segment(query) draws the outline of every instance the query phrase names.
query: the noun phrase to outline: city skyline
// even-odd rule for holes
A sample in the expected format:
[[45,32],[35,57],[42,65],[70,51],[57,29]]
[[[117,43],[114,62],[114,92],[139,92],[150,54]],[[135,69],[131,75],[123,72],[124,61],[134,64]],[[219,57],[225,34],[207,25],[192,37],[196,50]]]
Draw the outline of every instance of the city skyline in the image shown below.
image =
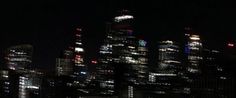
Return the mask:
[[0,31],[0,72],[0,97],[7,98],[157,98],[224,98],[235,98],[235,84],[236,42],[236,33],[233,11],[234,13],[233,5],[229,2],[192,2],[148,1],[142,2],[131,0],[127,1],[123,0],[107,0],[102,2],[94,1],[55,1],[18,2],[7,2],[3,8],[3,19],[2,24],[5,24]]
[[[83,35],[84,44],[87,58],[96,58],[98,53],[99,48],[105,37],[105,23],[114,17],[118,10],[122,9],[126,9],[130,10],[135,19],[135,32],[141,34],[144,38],[148,40],[148,47],[155,47],[149,51],[154,51],[158,41],[164,35],[175,37],[172,35],[181,35],[184,31],[184,27],[191,27],[194,32],[198,33],[204,37],[202,41],[207,40],[207,44],[211,44],[214,48],[225,47],[228,42],[235,42],[235,29],[232,27],[235,25],[233,15],[231,11],[235,11],[229,2],[176,2],[152,2],[152,1],[143,3],[130,0],[132,1],[119,1],[97,2],[93,1],[73,2],[58,2],[54,1],[44,2],[20,2],[17,4],[6,3],[3,18],[5,18],[3,22],[4,25],[1,34],[1,44],[3,44],[1,51],[13,45],[22,44],[31,44],[35,47],[34,53],[33,64],[39,67],[45,67],[55,65],[54,59],[60,55],[62,50],[64,50],[69,44],[75,28],[79,26],[84,29]],[[220,43],[220,46],[212,44],[216,41]],[[91,10],[85,5],[91,5]],[[46,53],[48,56],[44,56]]]

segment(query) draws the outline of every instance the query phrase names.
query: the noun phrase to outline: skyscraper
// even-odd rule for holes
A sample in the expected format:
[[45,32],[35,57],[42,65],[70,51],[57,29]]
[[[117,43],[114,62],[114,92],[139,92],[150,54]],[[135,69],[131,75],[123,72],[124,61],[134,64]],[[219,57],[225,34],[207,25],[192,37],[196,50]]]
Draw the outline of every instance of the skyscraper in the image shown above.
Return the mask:
[[57,58],[56,61],[56,75],[59,76],[64,75],[68,76],[72,74],[73,70],[73,65],[71,59],[69,59]]
[[195,96],[199,93],[200,89],[201,77],[200,78],[201,73],[202,59],[203,59],[202,54],[203,47],[202,44],[201,40],[200,35],[194,34],[191,33],[193,32],[189,32],[185,34],[185,43],[184,52],[186,60],[185,64],[186,68],[186,74],[185,72],[186,77],[186,81],[189,83],[186,86],[186,87],[190,92],[190,96]]
[[133,88],[134,84],[137,80],[134,67],[137,66],[138,63],[137,58],[138,53],[137,52],[137,40],[135,36],[134,35],[134,26],[133,28],[134,21],[134,17],[130,13],[128,10],[123,10],[117,13],[119,14],[113,18],[115,19],[113,20],[111,30],[112,38],[111,42],[112,46],[112,53],[113,63],[115,67],[116,79],[117,85],[115,85],[119,88],[118,93],[119,93],[121,97],[127,98],[131,98],[135,96],[134,95]]
[[64,51],[63,56],[62,58],[57,58],[56,61],[56,75],[58,76],[65,75],[63,76],[68,76],[72,75],[73,71],[73,67],[74,63],[73,61],[74,57],[74,52],[72,48],[73,47],[70,47]]
[[74,45],[75,43],[74,50],[74,66],[73,70],[74,70],[73,74],[75,78],[75,82],[79,82],[77,83],[84,81],[85,81],[87,73],[87,67],[84,62],[84,50],[82,42],[81,35],[82,29],[80,28],[76,28],[75,35],[75,41]]
[[137,81],[136,84],[144,84],[148,82],[148,73],[149,75],[148,70],[149,72],[148,67],[148,54],[147,41],[141,38],[138,38],[137,44],[138,42],[137,51],[137,58],[134,58],[138,61],[136,66],[132,66],[134,67],[133,69],[135,70],[136,78]]
[[105,41],[104,39],[104,44],[100,47],[98,63],[96,68],[97,70],[97,79],[99,84],[99,88],[100,88],[99,94],[108,95],[113,95],[115,92],[115,68],[113,64],[112,65],[113,60],[112,55],[112,46],[111,42],[112,38],[111,31],[110,32],[111,28],[110,29],[111,24],[108,23],[107,26],[106,34],[107,33]]
[[[130,15],[128,10],[121,10],[118,15],[114,17],[113,22],[107,25],[107,36],[104,43],[101,47],[100,52],[100,58],[98,64],[98,72],[100,76],[99,77],[104,80],[102,80],[99,82],[104,84],[102,85],[110,86],[113,90],[114,84],[119,83],[121,83],[120,81],[124,81],[122,80],[128,81],[133,83],[137,82],[137,78],[144,77],[140,74],[137,73],[145,73],[143,72],[145,71],[141,70],[141,66],[145,63],[147,62],[138,56],[143,56],[141,52],[146,52],[146,50],[144,49],[139,51],[141,53],[138,53],[138,42],[137,38],[134,36],[133,32],[133,25],[132,27],[134,16]],[[144,61],[139,64],[138,59],[142,59]],[[123,86],[123,83],[127,85],[130,83],[126,82],[121,82]],[[120,84],[115,85],[119,88],[122,88]],[[142,42],[142,44],[146,44],[143,41]],[[111,90],[109,91],[113,92],[115,91]],[[141,46],[139,47],[143,47],[145,46]],[[128,89],[127,87],[126,92]],[[128,96],[128,94],[125,95]]]
[[82,29],[80,28],[76,28],[75,32],[74,43],[73,42],[74,50],[74,57],[73,61],[74,63],[73,70],[73,74],[71,76],[73,79],[72,83],[72,87],[76,88],[74,89],[76,93],[74,94],[77,96],[81,96],[85,94],[85,95],[89,93],[88,89],[86,88],[89,82],[88,77],[88,67],[84,60],[85,52],[83,47],[82,38],[82,33],[81,35]]
[[150,96],[154,97],[155,96],[171,97],[171,96],[175,98],[184,97],[183,90],[184,89],[181,84],[183,82],[181,78],[183,71],[183,67],[181,57],[181,49],[180,44],[175,41],[171,40],[160,40],[158,44],[158,64],[153,68],[155,68],[154,72],[151,73],[149,77],[149,80],[151,84],[153,87],[151,87],[153,91],[150,91]]
[[18,87],[19,85],[18,93],[19,91],[18,95],[18,98],[41,98],[42,94],[41,96],[42,92],[41,94],[42,77],[42,73],[32,70],[30,71],[29,71],[26,73],[19,76],[19,84]]
[[201,51],[202,53],[202,45],[201,40],[199,35],[189,34],[185,34],[186,40],[187,41],[185,45],[185,53],[187,57],[187,71],[192,74],[196,74],[200,73],[200,65],[202,58]]
[[129,64],[133,63],[137,63],[132,55],[134,55],[133,53],[137,52],[136,51],[136,47],[137,45],[135,37],[133,33],[133,25],[132,27],[133,21],[133,16],[129,14],[129,11],[125,10],[119,12],[121,13],[117,16],[115,16],[112,25],[111,30],[112,38],[111,42],[113,51],[112,55],[113,55],[114,62],[119,63],[129,63]]

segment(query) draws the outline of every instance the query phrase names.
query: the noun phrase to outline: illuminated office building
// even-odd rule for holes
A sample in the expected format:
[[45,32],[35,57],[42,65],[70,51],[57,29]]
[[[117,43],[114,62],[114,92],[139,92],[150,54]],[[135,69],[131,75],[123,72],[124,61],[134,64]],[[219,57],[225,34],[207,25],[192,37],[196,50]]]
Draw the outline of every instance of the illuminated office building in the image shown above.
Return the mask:
[[142,39],[138,39],[137,55],[137,58],[135,58],[137,61],[137,65],[135,65],[133,66],[134,72],[136,75],[136,84],[146,84],[144,83],[148,82],[148,60],[147,53],[148,55],[147,41],[146,41]]
[[[134,96],[134,83],[138,82],[137,81],[137,78],[136,73],[134,68],[138,65],[137,56],[138,55],[137,50],[137,40],[134,34],[133,24],[134,22],[134,17],[126,10],[122,10],[118,15],[114,17],[114,21],[112,24],[111,35],[112,33],[112,53],[113,61],[115,65],[116,71],[116,81],[118,82],[117,86],[119,86],[120,97],[125,98],[133,98]],[[126,82],[121,82],[124,81]],[[119,77],[118,75],[119,73]]]
[[0,70],[0,96],[1,98],[5,98],[9,97],[11,92],[10,91],[10,84],[11,86],[10,81],[10,75],[8,70]]
[[19,82],[18,84],[19,78],[18,80],[19,76],[18,73],[12,70],[0,70],[0,98],[17,98],[18,96],[18,91],[19,85],[18,87]]
[[74,56],[74,52],[72,47],[70,47],[63,52],[63,56],[61,58],[57,58],[56,61],[56,75],[59,76],[68,76],[72,75],[73,71],[73,67],[74,61],[73,63]]
[[201,40],[199,35],[187,34],[185,34],[185,35],[187,42],[185,45],[185,53],[187,57],[187,72],[191,74],[199,74],[200,72],[200,65],[202,58],[201,51],[202,53],[202,45]]
[[77,28],[75,32],[75,41],[74,45],[75,43],[74,50],[74,62],[73,75],[75,78],[75,82],[79,83],[80,82],[85,81],[87,74],[87,67],[84,62],[84,51],[82,42],[81,35],[82,30],[81,28]]
[[75,95],[81,96],[85,94],[88,94],[89,93],[88,89],[86,89],[87,86],[90,80],[88,78],[89,74],[88,73],[88,67],[85,63],[84,54],[85,56],[84,52],[85,52],[83,47],[82,40],[82,29],[80,28],[76,28],[75,32],[74,43],[73,42],[74,48],[73,46],[74,50],[74,58],[72,59],[74,64],[73,68],[73,72],[71,76],[73,81],[70,83],[67,81],[64,82],[70,87],[74,87],[75,88],[74,91],[76,92]]
[[32,70],[31,70],[27,73],[23,74],[19,76],[19,81],[18,98],[42,98],[40,97],[41,95],[41,86],[42,80],[40,76],[42,75],[42,73]]
[[[101,46],[100,51],[100,57],[98,61],[98,69],[97,67],[98,75],[98,80],[100,77],[100,87],[105,89],[105,93],[103,94],[114,94],[114,84],[117,83],[123,83],[121,84],[116,84],[117,88],[123,88],[120,86],[127,83],[129,82],[117,82],[123,80],[128,81],[134,83],[136,83],[138,78],[144,78],[143,74],[145,73],[143,65],[145,65],[147,60],[141,57],[145,57],[145,52],[148,51],[144,49],[145,46],[140,46],[138,52],[138,41],[136,37],[134,36],[133,32],[133,28],[132,26],[134,17],[128,13],[130,12],[126,10],[121,10],[118,15],[113,18],[113,22],[107,25],[107,35],[104,44]],[[143,45],[147,45],[146,44],[143,40],[139,42]],[[126,88],[127,87],[126,91],[128,92],[128,86],[124,87]],[[138,62],[138,59],[140,59],[143,61]],[[125,96],[131,95],[133,94],[128,94]],[[133,88],[131,87],[129,86],[129,88]]]
[[[88,67],[85,63],[84,58],[84,50],[82,42],[82,33],[81,35],[82,29],[80,28],[76,28],[73,36],[72,43],[68,48],[64,50],[62,55],[61,56],[61,57],[56,59],[56,66],[55,70],[56,72],[56,76],[55,87],[59,87],[58,91],[59,91],[65,92],[66,93],[61,95],[65,97],[80,95],[84,94],[88,94],[88,90],[85,89],[90,81],[88,71]],[[73,94],[72,95],[72,90],[75,93]]]
[[185,74],[187,83],[185,88],[188,89],[190,96],[194,96],[194,94],[198,94],[199,91],[201,87],[200,82],[201,84],[201,76],[200,78],[201,73],[202,59],[203,59],[202,54],[203,47],[202,44],[201,39],[199,35],[193,34],[191,32],[187,32],[189,33],[185,34],[185,44],[184,48],[185,60],[186,60],[185,64],[186,68],[186,72]]
[[155,71],[151,73],[150,72],[149,78],[150,84],[154,87],[149,87],[154,89],[152,90],[154,91],[150,91],[150,96],[155,97],[153,96],[157,96],[161,97],[161,96],[165,97],[178,96],[178,97],[183,96],[183,89],[184,89],[181,85],[182,82],[183,84],[183,79],[181,79],[182,72],[182,68],[181,55],[181,50],[180,46],[177,42],[170,40],[162,40],[164,41],[160,41],[158,45],[158,65],[155,67]]
[[117,66],[117,67],[122,68],[124,68],[123,73],[124,77],[123,77],[126,81],[134,83],[137,82],[137,69],[134,68],[139,68],[139,64],[138,59],[139,55],[137,49],[138,45],[138,41],[136,37],[135,36],[133,28],[134,18],[133,16],[129,14],[129,11],[125,10],[121,10],[123,11],[120,11],[119,15],[115,16],[111,31],[112,37],[111,43],[112,45],[112,55],[114,63],[116,63],[121,66]]
[[[112,64],[113,59],[112,58],[112,46],[109,41],[111,41],[112,37],[109,33],[106,34],[108,34],[106,39],[105,40],[104,44],[101,47],[99,53],[98,66],[96,67],[97,71],[97,79],[99,83],[100,91],[99,93],[102,94],[107,95],[111,95],[115,93],[114,86],[115,85],[114,81],[115,77],[114,74],[115,76],[114,69],[115,71],[114,67],[115,68]],[[108,31],[106,32],[110,32],[109,27],[107,27]],[[109,24],[106,26],[110,26]]]
[[19,71],[21,71],[25,69],[28,69],[32,67],[31,62],[32,64],[32,59],[33,47],[30,45],[19,45],[11,47],[6,50],[6,54],[5,58],[7,67],[8,67],[8,69]]
[[56,61],[56,75],[59,76],[63,75],[64,76],[68,76],[72,74],[73,70],[73,64],[71,59],[69,59],[57,58]]
[[158,59],[158,68],[157,70],[161,73],[167,73],[178,74],[178,73],[181,68],[180,49],[179,45],[175,42],[170,40],[164,40],[166,41],[162,41],[159,43],[158,54],[159,54]]
[[135,71],[135,66],[137,69],[138,62],[137,58],[138,56],[137,47],[138,45],[136,37],[135,37],[133,28],[134,18],[130,13],[128,10],[121,10],[118,15],[114,17],[114,20],[111,27],[111,31],[112,37],[111,41],[112,49],[112,54],[113,62],[117,64],[115,65],[116,69],[116,74],[121,74],[119,75],[123,77],[116,78],[123,80],[128,82],[120,84],[122,86],[128,90],[128,85],[133,85],[133,83],[137,82],[137,75]]
[[114,62],[119,63],[125,63],[132,64],[137,63],[137,62],[133,56],[136,52],[137,54],[136,48],[137,45],[135,37],[133,33],[133,26],[132,28],[133,20],[133,16],[128,14],[130,12],[126,10],[122,11],[121,11],[119,15],[114,18],[114,22],[113,22],[111,31],[112,37],[111,41],[113,52],[113,56]]

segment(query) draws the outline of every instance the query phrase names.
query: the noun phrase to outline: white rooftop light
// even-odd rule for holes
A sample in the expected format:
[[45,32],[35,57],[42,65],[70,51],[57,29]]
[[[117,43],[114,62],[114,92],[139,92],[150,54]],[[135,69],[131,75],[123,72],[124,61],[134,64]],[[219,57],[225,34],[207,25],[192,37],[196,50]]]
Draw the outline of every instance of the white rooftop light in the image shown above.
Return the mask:
[[121,15],[123,16],[118,16],[114,18],[116,22],[119,22],[123,20],[129,19],[133,19],[134,17],[131,15]]
[[199,35],[191,35],[190,38],[192,40],[200,40],[200,39]]

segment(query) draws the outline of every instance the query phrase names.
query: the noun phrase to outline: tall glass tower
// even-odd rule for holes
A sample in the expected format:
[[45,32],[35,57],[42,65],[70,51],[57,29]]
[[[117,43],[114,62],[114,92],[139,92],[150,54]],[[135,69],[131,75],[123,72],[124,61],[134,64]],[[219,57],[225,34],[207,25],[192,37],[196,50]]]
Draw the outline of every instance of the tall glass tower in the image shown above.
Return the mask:
[[[105,88],[108,90],[103,94],[111,94],[115,91],[111,89],[113,89],[115,83],[120,86],[118,88],[122,85],[118,83],[126,83],[125,84],[126,86],[131,84],[138,83],[138,79],[145,78],[144,74],[146,73],[146,67],[147,61],[146,56],[147,52],[146,45],[146,41],[140,39],[140,41],[137,39],[133,33],[134,32],[133,27],[133,23],[134,17],[130,14],[128,10],[123,10],[119,12],[119,14],[114,17],[112,22],[107,25],[107,35],[105,41],[105,43],[101,46],[100,51],[100,56],[97,69],[101,88]],[[130,95],[131,97],[131,93],[128,94],[126,94],[126,96]],[[124,82],[116,82],[118,81],[122,81]],[[128,87],[131,88],[133,87]],[[111,88],[109,89],[106,88]]]
[[114,68],[115,68],[112,64],[113,60],[112,55],[112,43],[111,45],[112,35],[110,34],[111,32],[111,24],[109,23],[107,23],[106,32],[107,33],[106,37],[104,41],[104,43],[100,48],[99,53],[98,66],[96,67],[97,73],[97,80],[99,84],[99,89],[100,89],[98,93],[104,95],[113,95],[115,92],[115,87],[114,89],[115,83],[115,75]]
[[74,83],[75,82],[77,84],[81,84],[82,81],[83,83],[86,79],[88,73],[87,68],[87,67],[84,62],[84,51],[82,42],[81,38],[81,34],[82,30],[81,28],[76,28],[75,34],[74,53],[74,62],[73,75],[75,79]]
[[190,74],[195,74],[200,73],[200,68],[199,68],[202,58],[201,51],[202,53],[202,45],[201,40],[199,35],[189,34],[185,34],[187,42],[185,45],[185,53],[187,57],[188,62],[187,63],[187,72],[192,73]]
[[132,26],[133,22],[133,18],[135,18],[131,15],[129,15],[129,11],[125,10],[121,11],[118,15],[114,17],[114,22],[112,23],[112,27],[111,31],[112,37],[111,43],[113,47],[113,56],[114,62],[119,63],[127,63],[131,64],[133,63],[137,63],[132,55],[134,55],[134,52],[136,52],[136,46],[137,46],[135,37],[133,33],[133,28]]
[[148,77],[148,54],[147,41],[141,38],[138,38],[138,43],[137,41],[138,45],[137,50],[138,55],[137,53],[137,58],[135,58],[137,61],[137,65],[133,66],[134,71],[136,75],[136,84],[140,85],[138,84],[145,85],[147,83]]
[[[121,97],[128,97],[128,96],[132,97],[133,96],[132,91],[134,89],[129,90],[129,88],[134,88],[130,86],[133,86],[137,81],[137,69],[136,71],[138,64],[138,54],[139,56],[137,49],[138,45],[138,41],[134,34],[134,30],[133,26],[134,22],[134,18],[130,13],[128,10],[121,10],[118,15],[114,17],[114,19],[112,23],[111,29],[112,41],[111,39],[112,49],[112,54],[113,62],[115,66],[116,70],[116,80],[119,86],[122,90],[121,90],[123,94],[125,95]],[[127,82],[122,82],[122,81],[126,81]]]
[[202,55],[202,51],[203,49],[201,40],[199,35],[188,33],[186,34],[185,35],[185,40],[186,40],[184,52],[185,52],[186,61],[186,80],[188,83],[187,87],[186,87],[189,91],[190,96],[197,96],[200,90],[199,89],[201,86],[201,76],[200,78],[201,73],[202,73],[200,68],[202,64],[202,59],[203,59]]

